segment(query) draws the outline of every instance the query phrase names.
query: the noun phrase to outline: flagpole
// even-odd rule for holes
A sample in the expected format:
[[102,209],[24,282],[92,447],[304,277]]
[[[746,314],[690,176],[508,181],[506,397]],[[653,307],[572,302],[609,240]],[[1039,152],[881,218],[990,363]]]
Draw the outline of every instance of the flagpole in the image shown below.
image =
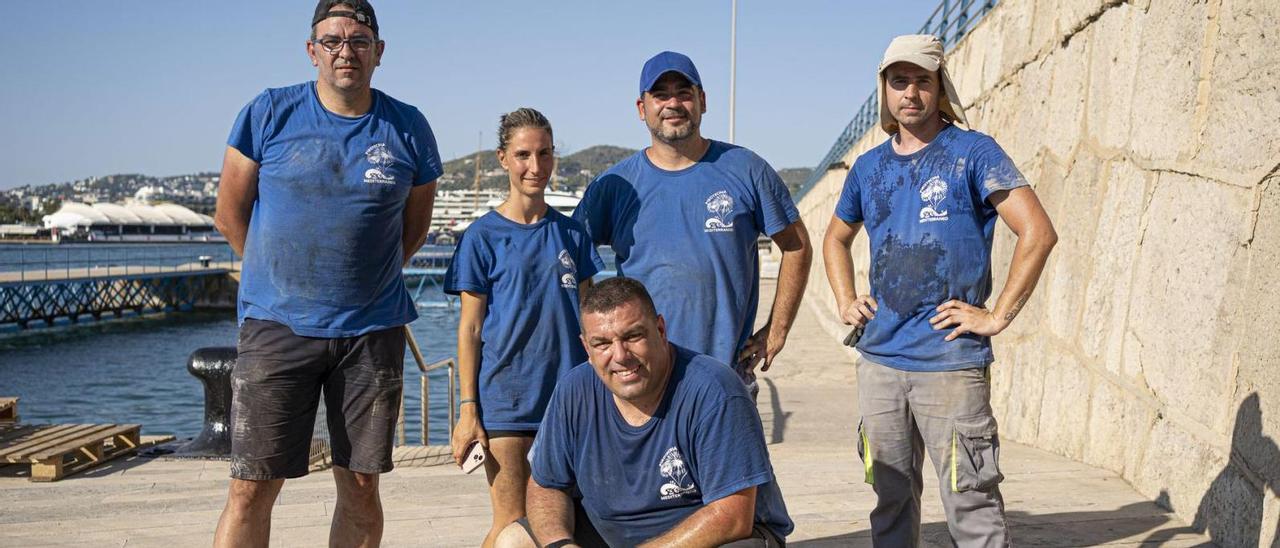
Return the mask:
[[737,8],[737,0],[731,0],[732,5],[731,12],[731,34],[730,57],[729,111],[729,117],[728,140],[731,144],[735,142],[735,110],[736,88],[736,30]]

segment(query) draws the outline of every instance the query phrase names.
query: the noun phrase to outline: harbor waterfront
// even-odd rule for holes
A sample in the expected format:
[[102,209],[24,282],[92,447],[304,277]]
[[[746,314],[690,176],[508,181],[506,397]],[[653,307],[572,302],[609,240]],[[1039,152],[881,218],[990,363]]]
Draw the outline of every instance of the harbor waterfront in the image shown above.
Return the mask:
[[[79,323],[57,322],[55,326],[19,331],[12,325],[0,330],[0,395],[21,397],[22,421],[29,423],[106,422],[142,424],[145,434],[172,434],[184,439],[200,432],[204,394],[199,381],[185,370],[188,358],[196,348],[215,346],[236,346],[237,330],[234,310],[226,309],[129,316],[118,320]],[[14,266],[23,263],[29,271],[111,266],[115,270],[172,267],[205,254],[228,260],[231,251],[226,244],[77,244],[52,247],[12,245],[0,245],[0,273],[15,271]],[[410,288],[416,290],[420,318],[410,326],[428,363],[454,355],[459,311],[433,283],[410,279]],[[421,443],[419,370],[406,349],[405,372],[405,410],[407,443]],[[447,370],[431,372],[431,443],[443,443],[447,438]],[[448,253],[452,248],[434,246],[426,251],[435,254]],[[107,261],[108,256],[122,257],[128,254],[129,262]]]
[[[145,434],[172,434],[180,438],[195,436],[201,429],[203,390],[198,380],[186,371],[189,355],[200,347],[235,346],[238,330],[233,309],[199,309],[138,315],[128,311],[122,319],[73,323],[62,317],[49,328],[42,321],[29,324],[37,328],[20,329],[15,324],[0,325],[0,396],[21,397],[22,419],[30,423],[110,422],[142,424]],[[65,244],[54,246],[0,244],[0,281],[59,279],[89,273],[137,274],[183,268],[209,256],[214,263],[239,265],[226,243],[191,243],[187,244]],[[428,364],[456,355],[457,299],[444,294],[438,283],[452,256],[453,246],[425,245],[405,269],[406,283],[421,315],[410,327]],[[421,444],[420,373],[412,355],[406,350],[404,383],[406,444]],[[430,443],[447,443],[447,369],[430,372]],[[606,247],[600,251],[609,269],[600,276],[613,276],[614,254]]]
[[[172,434],[184,439],[200,432],[204,394],[200,382],[186,371],[188,356],[199,347],[236,345],[237,329],[233,311],[174,313],[68,327],[44,329],[0,338],[0,394],[20,397],[23,423],[138,423],[146,434]],[[440,293],[438,302],[419,304],[420,318],[410,326],[428,363],[454,355],[458,309],[448,307]],[[406,431],[410,445],[420,443],[419,371],[413,359],[406,351],[404,382]],[[446,369],[431,372],[431,403],[432,443],[443,443],[446,438],[447,386]]]

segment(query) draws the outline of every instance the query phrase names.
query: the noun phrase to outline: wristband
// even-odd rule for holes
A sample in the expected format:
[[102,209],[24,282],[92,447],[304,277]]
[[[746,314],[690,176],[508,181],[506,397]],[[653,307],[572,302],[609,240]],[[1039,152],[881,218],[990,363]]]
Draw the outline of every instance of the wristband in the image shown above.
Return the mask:
[[473,404],[477,404],[478,403],[476,399],[471,398],[461,399],[458,405],[461,406],[469,403]]
[[569,538],[564,538],[544,545],[543,544],[543,548],[562,548],[566,546],[570,545],[574,543],[573,539]]

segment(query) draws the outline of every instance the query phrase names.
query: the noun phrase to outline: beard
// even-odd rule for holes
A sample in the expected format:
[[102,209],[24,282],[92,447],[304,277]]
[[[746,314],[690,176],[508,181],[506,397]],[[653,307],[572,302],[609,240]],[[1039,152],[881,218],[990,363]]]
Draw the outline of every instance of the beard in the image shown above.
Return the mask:
[[[668,109],[662,112],[655,124],[649,125],[649,129],[653,137],[667,144],[671,144],[688,139],[698,134],[699,124],[687,111],[680,110]],[[685,117],[688,123],[678,127],[668,127],[663,124],[663,115],[668,113]]]

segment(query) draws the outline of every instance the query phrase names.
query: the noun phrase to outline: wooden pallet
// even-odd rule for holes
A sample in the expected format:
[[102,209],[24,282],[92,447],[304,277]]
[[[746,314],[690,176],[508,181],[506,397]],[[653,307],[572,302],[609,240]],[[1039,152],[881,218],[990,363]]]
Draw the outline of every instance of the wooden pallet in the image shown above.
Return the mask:
[[11,425],[17,423],[19,419],[17,405],[19,398],[13,397],[0,397],[0,425]]
[[71,425],[20,425],[0,428],[0,463],[31,464],[31,481],[55,481],[122,455],[136,451],[141,444],[140,426],[136,424],[121,425],[107,424],[75,424]]

